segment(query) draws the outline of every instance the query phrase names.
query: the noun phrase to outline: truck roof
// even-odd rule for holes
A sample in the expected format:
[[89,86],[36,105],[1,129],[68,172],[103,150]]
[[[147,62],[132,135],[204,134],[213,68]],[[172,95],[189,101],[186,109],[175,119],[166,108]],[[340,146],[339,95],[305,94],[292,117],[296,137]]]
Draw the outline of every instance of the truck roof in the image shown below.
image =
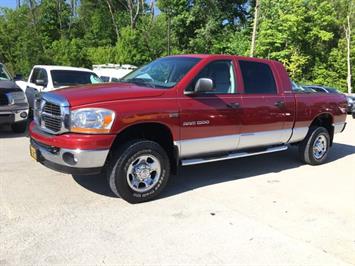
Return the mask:
[[258,58],[254,57],[250,57],[237,55],[223,54],[182,54],[178,55],[171,55],[166,57],[188,57],[205,59],[206,58],[216,58],[214,59],[222,58],[230,56],[234,57],[240,60],[244,60],[262,62],[270,62],[272,61],[277,62],[279,61],[268,59]]
[[63,70],[80,71],[93,72],[93,70],[85,68],[77,67],[62,66],[54,65],[36,65],[32,68],[43,68],[49,70]]

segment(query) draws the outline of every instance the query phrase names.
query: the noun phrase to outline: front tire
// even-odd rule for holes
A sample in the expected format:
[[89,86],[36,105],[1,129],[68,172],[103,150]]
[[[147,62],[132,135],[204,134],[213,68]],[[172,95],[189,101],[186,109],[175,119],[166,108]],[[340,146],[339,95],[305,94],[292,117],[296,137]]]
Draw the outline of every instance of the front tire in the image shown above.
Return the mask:
[[156,142],[145,140],[134,140],[121,147],[113,156],[109,163],[107,172],[108,176],[108,182],[111,189],[114,194],[130,203],[138,203],[148,201],[158,196],[166,185],[170,174],[170,162],[167,154],[163,148]]
[[27,121],[23,121],[19,122],[11,124],[11,128],[13,132],[18,133],[24,133],[26,131],[27,127]]
[[301,160],[306,163],[312,165],[318,165],[323,164],[326,160],[329,152],[330,144],[330,137],[329,133],[327,129],[323,127],[311,127],[306,137],[299,145],[299,155]]

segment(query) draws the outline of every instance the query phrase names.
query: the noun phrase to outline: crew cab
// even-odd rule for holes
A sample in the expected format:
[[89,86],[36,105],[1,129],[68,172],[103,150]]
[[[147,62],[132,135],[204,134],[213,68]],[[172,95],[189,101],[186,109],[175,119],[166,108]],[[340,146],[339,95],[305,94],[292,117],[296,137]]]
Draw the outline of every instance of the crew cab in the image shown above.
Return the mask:
[[27,128],[28,106],[27,100],[25,95],[23,91],[16,85],[12,77],[6,69],[5,65],[0,63],[0,125],[7,124],[11,126],[12,130],[16,133],[21,133],[25,132]]
[[18,83],[18,85],[23,87],[21,89],[25,91],[31,110],[33,109],[34,98],[35,99],[39,93],[45,92],[49,92],[60,88],[64,88],[69,86],[73,86],[87,84],[102,83],[101,79],[90,69],[64,66],[42,65],[37,65],[33,67],[33,68],[29,76],[27,83]]
[[343,131],[345,127],[347,102],[344,95],[338,94],[306,93],[298,90],[293,91],[290,79],[283,65],[276,61],[228,55],[181,55],[161,58],[132,72],[116,83],[76,87],[44,94],[35,104],[35,120],[30,127],[30,151],[33,158],[44,165],[55,170],[72,174],[101,174],[107,177],[110,188],[118,196],[131,203],[143,202],[155,198],[163,190],[171,173],[175,173],[179,167],[275,152],[284,151],[292,144],[298,145],[301,160],[312,165],[317,165],[325,162],[335,134]]

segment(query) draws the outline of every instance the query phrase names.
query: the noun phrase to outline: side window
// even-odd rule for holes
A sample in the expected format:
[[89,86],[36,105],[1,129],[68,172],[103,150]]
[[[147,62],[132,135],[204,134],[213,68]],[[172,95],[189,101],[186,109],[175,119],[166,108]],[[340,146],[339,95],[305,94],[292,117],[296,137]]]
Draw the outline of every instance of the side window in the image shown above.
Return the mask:
[[100,79],[104,82],[109,82],[110,81],[110,77],[106,76],[100,76]]
[[48,83],[48,78],[47,73],[45,69],[40,69],[38,77],[38,79],[46,81],[44,82],[47,83]]
[[273,74],[268,64],[262,63],[249,61],[245,61],[241,60],[239,63],[244,83],[244,89],[246,94],[277,94],[276,86]]
[[230,60],[221,60],[215,61],[210,63],[202,69],[200,73],[195,77],[189,86],[186,90],[189,91],[193,91],[195,87],[197,80],[201,78],[208,78],[213,81],[213,85],[214,91],[207,93],[212,94],[232,94],[236,92],[235,83],[235,78],[233,62]]
[[112,82],[119,82],[120,80],[116,78],[112,78],[111,81]]
[[37,79],[39,79],[38,77],[40,70],[39,68],[35,68],[32,73],[31,79],[30,81],[31,83],[35,83]]
[[30,82],[36,84],[36,80],[44,80],[46,84],[48,82],[48,78],[47,73],[45,69],[37,68],[36,67],[33,71]]

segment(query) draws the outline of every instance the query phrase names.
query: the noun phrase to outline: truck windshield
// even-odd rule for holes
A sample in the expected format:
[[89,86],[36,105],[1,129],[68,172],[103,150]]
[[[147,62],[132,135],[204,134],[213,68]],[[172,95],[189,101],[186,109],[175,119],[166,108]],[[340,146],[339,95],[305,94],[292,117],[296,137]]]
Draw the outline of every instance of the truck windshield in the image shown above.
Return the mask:
[[53,82],[53,86],[57,88],[59,87],[66,86],[73,86],[78,85],[89,84],[102,83],[102,81],[95,73],[83,71],[61,70],[50,70]]
[[7,71],[4,65],[2,64],[0,64],[0,80],[11,80],[11,76],[10,75]]
[[186,74],[191,68],[197,64],[200,60],[199,58],[185,57],[168,57],[156,60],[132,72],[121,79],[120,82],[133,83],[142,86],[157,88],[170,88],[176,85]]

